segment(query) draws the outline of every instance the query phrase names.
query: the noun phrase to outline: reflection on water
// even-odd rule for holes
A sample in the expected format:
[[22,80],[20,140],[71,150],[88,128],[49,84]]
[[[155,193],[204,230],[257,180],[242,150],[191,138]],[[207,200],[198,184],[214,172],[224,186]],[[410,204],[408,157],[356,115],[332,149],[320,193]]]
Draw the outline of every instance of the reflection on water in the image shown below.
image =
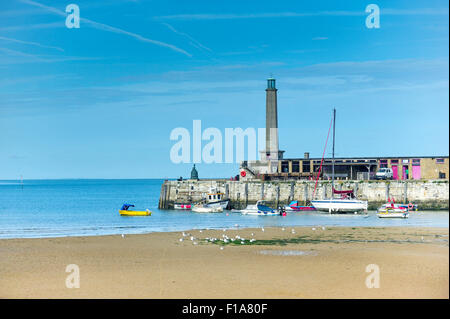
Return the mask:
[[[205,229],[245,227],[296,226],[371,226],[378,227],[395,226],[448,227],[449,211],[411,212],[409,219],[381,219],[376,216],[376,212],[372,211],[365,215],[343,214],[334,214],[311,212],[298,212],[290,213],[286,216],[261,216],[243,215],[239,213],[206,214],[181,211],[157,210],[162,180],[52,180],[30,181],[25,180],[23,189],[19,182],[0,182],[0,238],[33,237],[46,237],[144,233],[162,231],[175,231],[193,229]],[[149,208],[154,213],[150,216],[142,217],[123,217],[119,215],[118,210],[124,202],[135,204],[137,210]]]

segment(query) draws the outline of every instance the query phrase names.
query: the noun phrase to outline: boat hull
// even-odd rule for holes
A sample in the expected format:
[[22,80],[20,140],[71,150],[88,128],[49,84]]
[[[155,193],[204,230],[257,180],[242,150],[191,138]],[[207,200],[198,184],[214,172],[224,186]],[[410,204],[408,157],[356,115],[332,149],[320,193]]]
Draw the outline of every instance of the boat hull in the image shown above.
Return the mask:
[[223,210],[227,208],[229,201],[230,200],[222,200],[214,202],[209,202],[206,204],[208,207],[215,208],[219,207],[223,209]]
[[119,210],[120,215],[123,216],[149,216],[151,215],[151,211],[133,211],[123,210]]
[[315,200],[311,201],[311,202],[315,209],[319,211],[336,212],[357,212],[367,210],[368,206],[367,201],[355,200],[326,199],[324,200]]
[[190,210],[192,207],[192,205],[190,204],[174,204],[174,209],[181,210]]
[[194,206],[192,209],[192,212],[201,213],[219,213],[223,212],[223,208],[219,206],[217,207],[198,207]]
[[316,211],[316,208],[311,206],[285,206],[285,210],[288,211]]
[[407,218],[409,217],[409,213],[405,212],[389,212],[385,213],[381,212],[376,215],[380,218]]
[[268,216],[281,215],[277,212],[272,212],[260,211],[254,212],[256,211],[247,211],[246,213],[242,212],[242,214],[247,215],[251,215],[264,216]]
[[254,215],[263,216],[276,215],[280,215],[280,213],[276,210],[272,209],[268,206],[257,203],[258,204],[252,205],[248,205],[245,210],[241,210],[241,213],[245,215]]

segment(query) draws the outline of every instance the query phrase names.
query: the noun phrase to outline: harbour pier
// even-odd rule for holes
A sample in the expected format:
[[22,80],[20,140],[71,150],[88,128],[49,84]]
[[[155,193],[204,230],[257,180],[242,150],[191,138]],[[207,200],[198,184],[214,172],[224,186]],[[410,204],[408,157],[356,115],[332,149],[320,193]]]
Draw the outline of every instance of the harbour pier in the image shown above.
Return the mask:
[[[249,204],[254,204],[259,200],[264,200],[269,206],[274,207],[289,204],[293,199],[308,205],[313,195],[315,181],[305,180],[268,181],[254,180],[238,181],[223,179],[210,179],[200,180],[191,179],[182,181],[170,180],[164,181],[161,187],[161,194],[159,202],[159,209],[172,209],[175,203],[194,203],[203,199],[214,189],[223,193],[230,201],[230,209],[243,209]],[[393,180],[385,181],[369,180],[335,181],[336,190],[349,189],[354,189],[355,195],[360,199],[368,201],[369,210],[374,210],[390,198],[394,198],[396,202],[417,204],[420,210],[449,210],[449,180]],[[331,181],[319,179],[314,199],[323,199],[331,196]]]

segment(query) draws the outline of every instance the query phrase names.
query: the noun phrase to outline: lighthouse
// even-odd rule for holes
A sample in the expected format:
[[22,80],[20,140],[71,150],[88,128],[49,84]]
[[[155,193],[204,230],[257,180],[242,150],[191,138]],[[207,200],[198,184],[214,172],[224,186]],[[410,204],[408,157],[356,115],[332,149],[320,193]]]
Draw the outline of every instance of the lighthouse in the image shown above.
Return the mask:
[[279,150],[278,133],[278,125],[277,102],[277,93],[276,82],[274,78],[270,77],[267,81],[266,96],[266,146],[265,150],[260,151],[260,155],[261,161],[268,161],[272,162],[277,166],[277,161],[283,158],[284,151]]

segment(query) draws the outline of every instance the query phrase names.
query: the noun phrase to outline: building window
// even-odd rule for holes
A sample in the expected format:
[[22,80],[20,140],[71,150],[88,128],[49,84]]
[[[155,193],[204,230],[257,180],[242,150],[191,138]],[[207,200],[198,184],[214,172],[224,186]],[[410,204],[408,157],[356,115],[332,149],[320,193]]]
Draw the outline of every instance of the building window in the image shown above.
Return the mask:
[[446,176],[445,172],[439,172],[439,178],[441,179],[445,179],[446,177]]
[[420,159],[412,159],[412,165],[415,166],[420,166]]
[[308,172],[309,174],[310,170],[310,161],[303,161],[302,164],[302,170],[304,173]]
[[443,164],[444,162],[444,158],[437,158],[436,160],[436,164]]
[[288,161],[283,161],[281,166],[281,170],[284,174],[285,173],[289,172],[289,166]]
[[380,164],[379,167],[382,168],[386,168],[388,167],[388,163],[387,160],[380,160]]
[[292,172],[297,172],[301,171],[299,169],[299,162],[297,161],[293,161],[292,164]]
[[404,164],[408,164],[409,163],[409,159],[402,159],[402,163]]
[[398,159],[394,160],[395,159],[391,160],[391,164],[398,164],[399,162],[399,160]]

